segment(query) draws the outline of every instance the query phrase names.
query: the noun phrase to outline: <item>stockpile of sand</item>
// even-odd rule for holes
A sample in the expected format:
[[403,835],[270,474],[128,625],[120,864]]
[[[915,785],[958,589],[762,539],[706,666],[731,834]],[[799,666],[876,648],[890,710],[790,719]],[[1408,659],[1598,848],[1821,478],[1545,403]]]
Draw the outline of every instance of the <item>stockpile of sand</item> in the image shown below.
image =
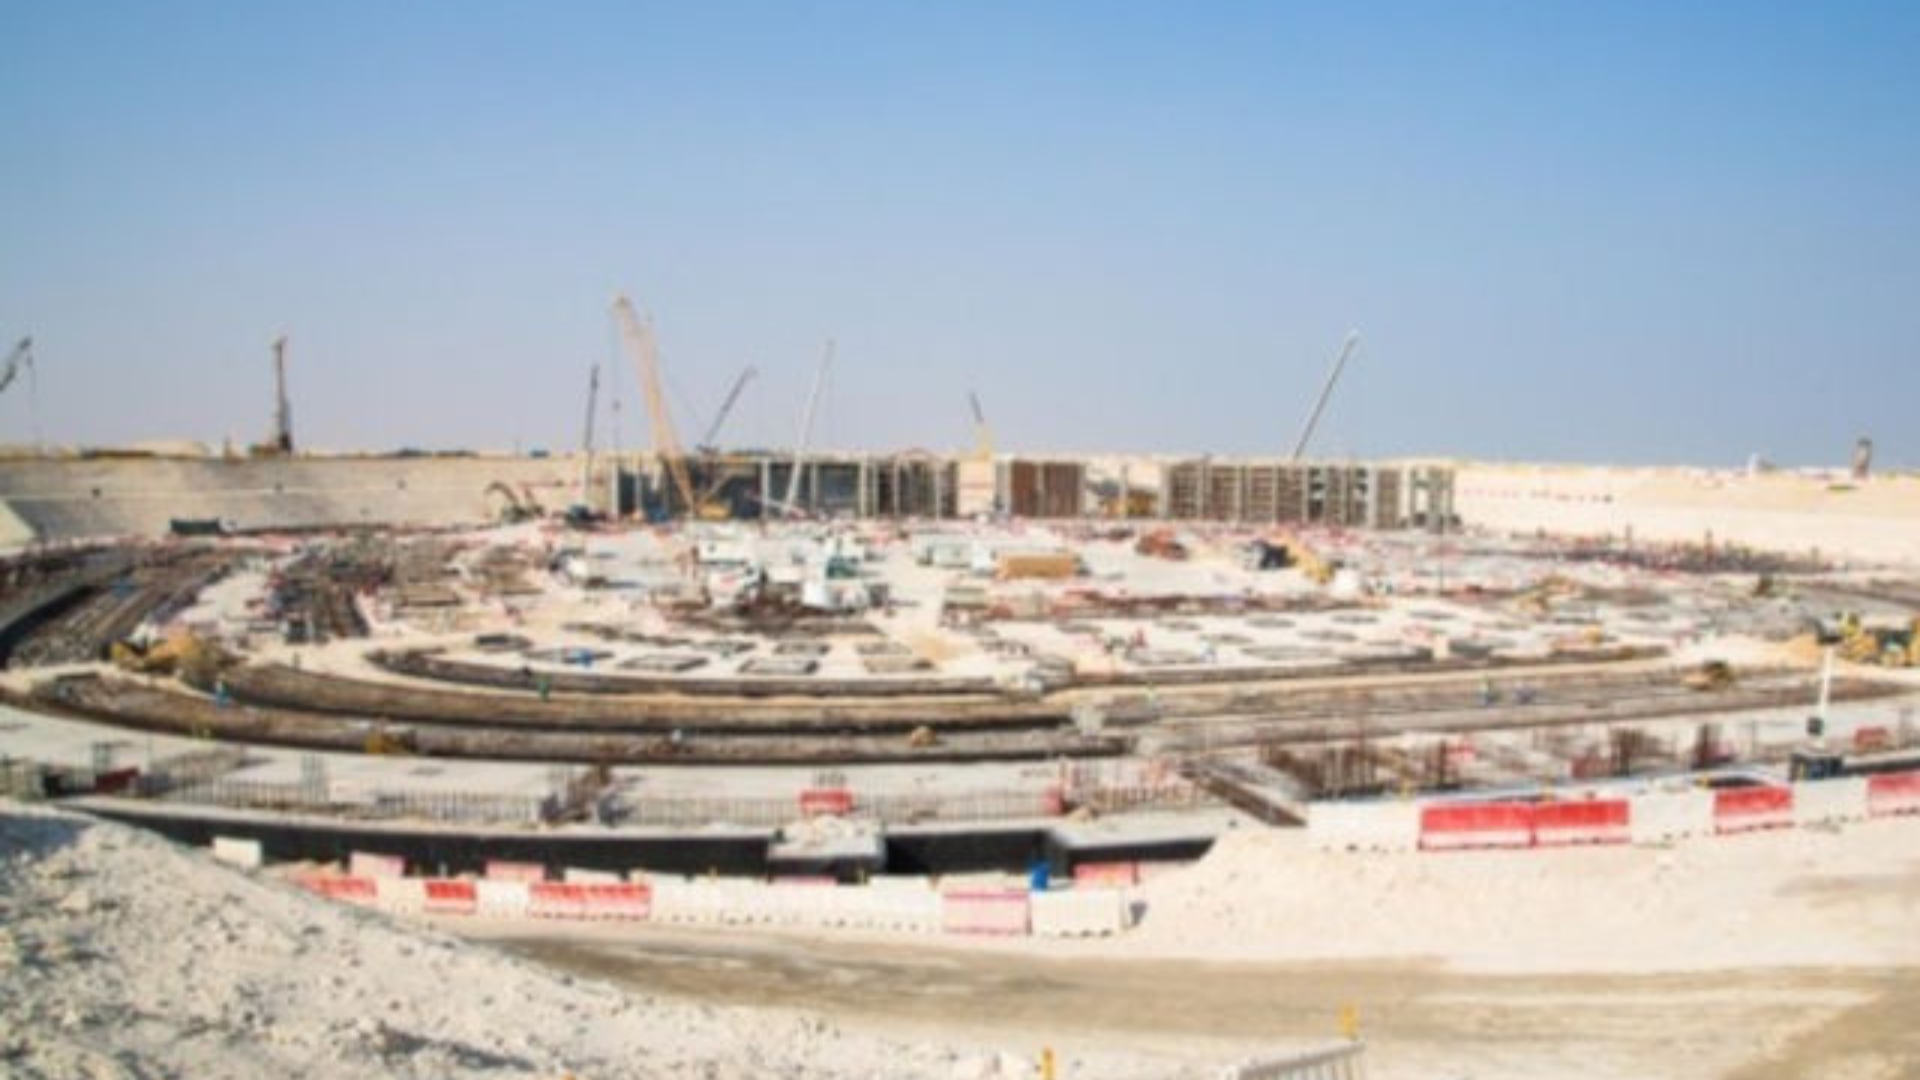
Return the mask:
[[721,1009],[637,996],[571,978],[429,931],[394,926],[376,915],[330,904],[287,886],[239,874],[144,833],[83,818],[0,803],[0,1075],[21,1080],[104,1080],[154,1077],[231,1078],[502,1077],[660,1078],[701,1077],[952,1077],[1029,1074],[1032,1065],[977,1050],[966,1052],[847,1034],[818,1019],[793,1013]]
[[1366,855],[1312,851],[1299,830],[1230,832],[1192,869],[1153,880],[1143,887],[1144,919],[1134,934],[1096,947],[1125,955],[1281,961],[1428,957],[1470,971],[1670,972],[1777,966],[1920,966],[1920,818],[1864,822],[1838,831],[1797,829],[1692,841],[1667,849],[1621,847]]

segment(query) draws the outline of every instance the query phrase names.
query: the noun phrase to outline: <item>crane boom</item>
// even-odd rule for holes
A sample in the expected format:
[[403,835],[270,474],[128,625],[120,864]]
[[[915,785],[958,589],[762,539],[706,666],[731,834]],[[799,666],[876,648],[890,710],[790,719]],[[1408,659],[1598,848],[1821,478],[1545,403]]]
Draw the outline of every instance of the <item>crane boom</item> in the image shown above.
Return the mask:
[[0,367],[0,392],[4,392],[17,378],[22,371],[30,371],[33,367],[32,340],[30,336],[21,339],[8,357],[4,367]]
[[822,359],[810,392],[802,420],[787,492],[784,501],[784,511],[790,515],[796,507],[802,470],[818,401],[834,355],[835,341],[828,337]]
[[1344,368],[1361,341],[1359,332],[1353,329],[1348,334],[1297,440],[1290,457],[1291,461],[1298,462],[1303,454],[1334,388]]
[[975,425],[976,447],[975,456],[983,461],[993,459],[993,445],[992,434],[977,393],[970,390],[967,396]]
[[739,375],[721,404],[698,445],[702,450],[712,450],[716,445],[716,438],[723,424],[731,412],[745,387],[757,374],[756,368],[750,365]]
[[636,366],[648,416],[652,451],[668,475],[689,514],[697,509],[695,495],[679,441],[671,420],[661,383],[656,343],[650,319],[643,322],[626,296],[616,296],[611,309],[623,344]]

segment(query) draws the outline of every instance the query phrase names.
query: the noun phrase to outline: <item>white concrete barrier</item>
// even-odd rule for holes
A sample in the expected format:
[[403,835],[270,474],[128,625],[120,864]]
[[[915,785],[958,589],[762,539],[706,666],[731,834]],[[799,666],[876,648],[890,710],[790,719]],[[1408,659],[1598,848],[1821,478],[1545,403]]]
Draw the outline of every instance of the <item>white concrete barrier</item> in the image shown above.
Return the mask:
[[398,877],[379,877],[375,879],[376,889],[376,906],[382,910],[400,914],[422,914],[426,908],[425,883],[423,879]]
[[1630,801],[1630,830],[1633,843],[1642,845],[1666,843],[1676,839],[1714,834],[1714,796],[1710,790],[1697,789],[1675,792],[1654,792],[1633,796]]
[[525,918],[529,912],[529,890],[527,881],[483,879],[475,882],[477,912],[482,916],[500,918]]
[[217,861],[243,869],[259,869],[263,863],[263,855],[261,845],[257,840],[222,837],[215,836],[212,841],[211,850],[212,857]]
[[1129,911],[1124,890],[1109,888],[1077,888],[1034,892],[1030,898],[1030,924],[1033,935],[1047,937],[1076,937],[1109,936],[1124,931],[1128,924]]
[[405,861],[402,857],[373,853],[355,851],[350,854],[348,869],[348,876],[375,878],[402,877],[405,875]]
[[1867,777],[1842,777],[1816,781],[1804,781],[1793,785],[1793,817],[1795,825],[1800,826],[1866,820],[1869,810]]
[[1357,802],[1323,801],[1308,804],[1307,823],[1308,842],[1314,849],[1336,851],[1414,851],[1420,843],[1420,804],[1414,801],[1377,801]]
[[616,872],[569,867],[564,869],[563,878],[564,883],[581,884],[615,884],[624,883],[623,876]]

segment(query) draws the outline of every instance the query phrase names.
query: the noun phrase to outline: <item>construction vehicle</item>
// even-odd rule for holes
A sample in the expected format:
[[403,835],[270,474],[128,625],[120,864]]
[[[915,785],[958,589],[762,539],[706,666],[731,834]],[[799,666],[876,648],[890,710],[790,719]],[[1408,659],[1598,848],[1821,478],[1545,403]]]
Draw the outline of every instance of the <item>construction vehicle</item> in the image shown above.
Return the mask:
[[1703,692],[1721,691],[1733,688],[1736,680],[1735,670],[1728,661],[1713,659],[1705,661],[1695,670],[1689,673],[1683,680],[1688,689]]
[[1920,666],[1920,618],[1915,618],[1905,627],[1868,627],[1857,613],[1847,612],[1840,621],[1837,645],[1840,657],[1852,663],[1904,668]]
[[592,506],[593,472],[595,444],[594,429],[598,399],[600,367],[596,364],[591,367],[582,442],[583,466],[578,500],[566,508],[565,517],[567,524],[576,527],[587,526],[602,517]]
[[195,679],[206,676],[223,664],[226,658],[216,647],[191,634],[174,634],[147,645],[128,638],[114,642],[109,648],[109,660],[118,668],[133,674],[164,675],[180,674]]
[[283,334],[273,342],[272,347],[275,388],[275,405],[272,431],[267,441],[250,447],[250,455],[257,457],[275,457],[292,455],[294,448],[291,421],[291,409],[286,380],[286,353],[288,338]]
[[1255,540],[1252,550],[1253,569],[1297,569],[1309,580],[1322,586],[1332,582],[1337,567],[1292,533],[1280,532]]

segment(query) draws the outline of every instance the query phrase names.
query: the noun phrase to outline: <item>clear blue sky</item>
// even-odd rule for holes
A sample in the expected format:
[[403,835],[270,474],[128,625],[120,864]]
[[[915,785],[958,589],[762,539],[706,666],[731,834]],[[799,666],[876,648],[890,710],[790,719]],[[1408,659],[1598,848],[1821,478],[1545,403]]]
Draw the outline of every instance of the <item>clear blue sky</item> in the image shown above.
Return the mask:
[[[1005,448],[1283,452],[1345,330],[1368,338],[1323,427],[1322,452],[1739,464],[1754,450],[1791,463],[1842,461],[1856,433],[1876,436],[1884,462],[1920,463],[1920,5],[1884,4],[589,4],[11,3],[0,12],[0,337],[37,336],[44,426],[61,441],[262,437],[269,422],[268,341],[291,334],[297,434],[311,447],[566,445],[577,441],[588,365],[615,362],[633,445],[638,386],[615,348],[605,307],[617,287],[655,311],[683,428],[696,429],[743,364],[761,367],[730,431],[736,442],[789,443],[823,337],[841,342],[823,433],[834,446],[951,448],[967,440],[965,391],[978,389]],[[24,397],[0,398],[0,442],[24,433]]]

